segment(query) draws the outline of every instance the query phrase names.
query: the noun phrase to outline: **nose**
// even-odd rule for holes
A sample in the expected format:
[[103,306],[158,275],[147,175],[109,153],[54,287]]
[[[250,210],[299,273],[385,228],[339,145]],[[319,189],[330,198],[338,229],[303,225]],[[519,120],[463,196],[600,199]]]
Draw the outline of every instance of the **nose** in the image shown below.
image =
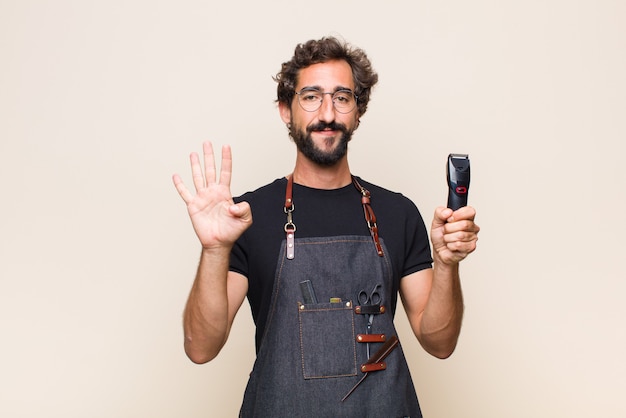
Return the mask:
[[319,120],[325,122],[329,123],[334,121],[336,115],[334,105],[332,99],[332,95],[327,93],[323,95],[322,103],[318,111],[318,115]]

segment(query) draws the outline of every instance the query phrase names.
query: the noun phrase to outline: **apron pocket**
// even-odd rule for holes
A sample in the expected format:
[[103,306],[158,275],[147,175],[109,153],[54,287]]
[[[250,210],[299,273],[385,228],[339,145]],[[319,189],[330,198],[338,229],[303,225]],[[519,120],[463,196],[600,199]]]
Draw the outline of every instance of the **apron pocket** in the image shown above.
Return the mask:
[[357,375],[356,345],[354,319],[352,304],[344,302],[343,304],[332,303],[312,304],[301,304],[299,308],[300,340],[303,375],[305,379],[326,378]]

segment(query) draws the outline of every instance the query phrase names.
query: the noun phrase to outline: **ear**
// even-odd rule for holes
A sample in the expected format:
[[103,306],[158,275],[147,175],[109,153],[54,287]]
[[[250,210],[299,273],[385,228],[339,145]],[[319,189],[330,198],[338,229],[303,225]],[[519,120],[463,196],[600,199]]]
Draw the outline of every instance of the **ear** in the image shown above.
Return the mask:
[[279,111],[281,118],[285,124],[289,124],[291,121],[291,109],[286,103],[280,102],[278,104]]

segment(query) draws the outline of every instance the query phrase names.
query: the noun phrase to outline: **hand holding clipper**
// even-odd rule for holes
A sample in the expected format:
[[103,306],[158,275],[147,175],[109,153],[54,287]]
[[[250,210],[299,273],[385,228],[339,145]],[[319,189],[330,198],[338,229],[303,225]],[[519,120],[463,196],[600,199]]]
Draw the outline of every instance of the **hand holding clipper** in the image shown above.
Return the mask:
[[456,210],[467,205],[468,192],[470,183],[470,165],[469,156],[466,154],[449,154],[448,159],[447,168],[448,196],[447,207]]

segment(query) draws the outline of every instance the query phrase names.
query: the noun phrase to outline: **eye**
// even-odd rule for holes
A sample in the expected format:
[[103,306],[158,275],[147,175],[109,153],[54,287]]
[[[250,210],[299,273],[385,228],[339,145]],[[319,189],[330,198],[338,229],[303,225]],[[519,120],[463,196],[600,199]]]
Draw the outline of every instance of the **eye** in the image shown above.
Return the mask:
[[337,91],[333,96],[334,100],[338,103],[345,104],[349,103],[353,100],[353,96],[351,92],[347,91]]
[[321,93],[315,90],[304,90],[300,92],[300,99],[303,101],[308,102],[312,102],[321,101]]

